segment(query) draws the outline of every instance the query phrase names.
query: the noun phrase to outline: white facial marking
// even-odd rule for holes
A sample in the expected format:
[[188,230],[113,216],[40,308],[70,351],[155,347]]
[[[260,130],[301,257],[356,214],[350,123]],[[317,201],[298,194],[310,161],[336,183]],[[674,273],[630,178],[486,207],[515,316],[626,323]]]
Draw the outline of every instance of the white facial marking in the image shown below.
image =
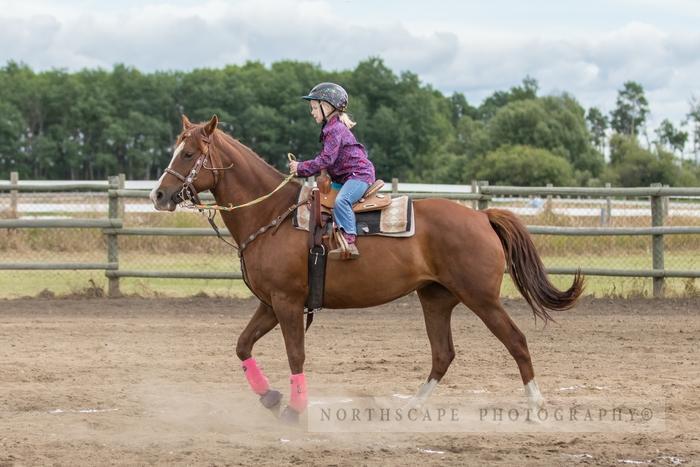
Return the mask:
[[[156,201],[156,196],[157,190],[166,174],[165,170],[157,182],[157,183],[150,193],[149,197],[154,204]],[[183,140],[175,149],[172,157],[168,167],[169,168],[171,167],[177,157],[184,148],[185,143]]]
[[169,165],[169,167],[172,165],[175,159],[184,148],[185,142],[184,144],[184,141],[178,145],[174,151],[173,156]]

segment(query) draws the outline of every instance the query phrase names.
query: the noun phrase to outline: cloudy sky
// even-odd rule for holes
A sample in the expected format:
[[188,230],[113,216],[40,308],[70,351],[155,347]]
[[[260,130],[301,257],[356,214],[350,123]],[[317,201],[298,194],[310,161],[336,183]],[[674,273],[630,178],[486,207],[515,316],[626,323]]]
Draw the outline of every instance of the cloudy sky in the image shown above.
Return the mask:
[[98,67],[109,68],[115,63],[125,63],[146,71],[216,67],[255,59],[267,63],[282,59],[311,61],[327,69],[353,69],[359,61],[371,56],[381,56],[393,71],[411,70],[445,94],[460,91],[475,105],[492,92],[518,84],[528,73],[539,81],[542,94],[569,91],[586,107],[597,106],[607,112],[613,109],[615,98],[624,81],[635,80],[643,84],[652,109],[650,124],[653,128],[665,117],[679,123],[688,111],[688,98],[700,95],[700,0],[527,0],[447,0],[443,1],[355,0],[205,0],[201,1],[155,0],[98,1],[94,0],[0,0],[0,64],[10,59],[24,62],[38,70],[61,67],[70,70]]

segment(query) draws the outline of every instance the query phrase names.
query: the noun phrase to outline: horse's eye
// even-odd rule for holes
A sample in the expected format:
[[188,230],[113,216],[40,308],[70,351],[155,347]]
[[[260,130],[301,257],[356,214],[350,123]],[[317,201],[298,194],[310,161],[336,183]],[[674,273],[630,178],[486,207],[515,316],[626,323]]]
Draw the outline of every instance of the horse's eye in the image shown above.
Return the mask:
[[187,153],[184,153],[184,157],[185,159],[189,159],[193,157],[193,154],[189,152],[185,152]]

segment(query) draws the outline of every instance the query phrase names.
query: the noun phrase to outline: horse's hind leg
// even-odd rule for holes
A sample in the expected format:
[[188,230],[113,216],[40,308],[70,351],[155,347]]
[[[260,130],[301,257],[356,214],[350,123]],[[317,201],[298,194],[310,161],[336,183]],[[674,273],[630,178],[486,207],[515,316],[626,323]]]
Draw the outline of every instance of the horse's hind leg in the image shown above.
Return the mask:
[[412,400],[411,405],[420,405],[426,401],[437,384],[441,380],[455,356],[451,330],[451,319],[452,311],[459,301],[454,295],[441,285],[437,283],[431,283],[417,291],[423,310],[426,329],[430,343],[432,356],[432,364],[431,371],[426,382],[420,388]]
[[544,404],[544,400],[534,379],[534,371],[525,336],[518,328],[503,308],[498,297],[478,303],[471,301],[464,302],[484,323],[491,331],[504,345],[517,363],[529,402],[531,407],[539,409]]
[[256,361],[251,355],[254,344],[263,336],[271,330],[279,323],[271,307],[260,303],[256,311],[246,327],[239,337],[236,348],[236,352],[242,363],[242,368],[250,386],[253,391],[260,396],[261,403],[268,409],[276,410],[281,399],[281,392],[270,389],[268,380],[262,371],[258,366]]

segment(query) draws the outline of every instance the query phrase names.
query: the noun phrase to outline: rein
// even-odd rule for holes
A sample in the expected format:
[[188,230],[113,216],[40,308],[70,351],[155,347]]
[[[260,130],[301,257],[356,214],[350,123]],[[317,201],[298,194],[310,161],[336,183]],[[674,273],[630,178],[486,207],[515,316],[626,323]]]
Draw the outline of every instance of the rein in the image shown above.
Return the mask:
[[253,205],[261,202],[265,200],[271,196],[289,182],[296,175],[291,174],[287,177],[271,192],[254,200],[240,205],[234,206],[230,204],[230,202],[228,206],[221,206],[217,204],[209,204],[201,203],[193,204],[190,208],[202,210],[225,211],[229,212],[241,208]]
[[[228,206],[221,206],[217,204],[207,204],[196,201],[190,208],[195,208],[202,212],[203,210],[224,211],[230,212],[240,208],[250,206],[261,202],[270,197],[295,177],[295,174],[290,174],[273,190],[269,193],[244,204],[233,206],[230,202]],[[292,153],[288,153],[288,159],[290,162],[296,160],[296,158]],[[217,182],[215,179],[215,184],[213,188],[215,188]],[[233,166],[232,163],[229,168]],[[208,169],[209,167],[203,166]],[[217,169],[209,169],[213,170]]]
[[299,207],[310,202],[306,199],[292,205],[283,213],[266,225],[260,228],[254,233],[249,236],[246,240],[239,244],[237,248],[239,257],[242,258],[242,252],[251,242],[271,228],[277,229],[287,217],[288,217]]
[[[269,230],[274,228],[273,234],[288,217],[301,206],[310,203],[310,197],[291,205],[287,210],[253,233],[244,241],[237,245],[226,240],[222,235],[214,220],[217,212],[222,211],[230,212],[238,209],[255,205],[268,199],[294,178],[295,174],[290,174],[273,190],[269,193],[244,204],[223,206],[216,204],[210,204],[202,203],[193,184],[202,168],[213,171],[214,184],[210,191],[214,191],[219,180],[219,171],[227,170],[233,168],[233,162],[227,167],[223,167],[220,160],[215,162],[210,147],[210,140],[205,138],[206,145],[189,173],[186,177],[169,167],[164,170],[184,183],[178,195],[183,202],[187,201],[191,204],[182,206],[191,209],[196,209],[201,213],[206,216],[209,223],[219,239],[236,250],[240,260],[242,277],[245,284],[261,302],[269,306],[262,298],[257,295],[248,280],[243,252],[247,246],[260,236],[264,234]],[[319,310],[305,310],[304,313],[307,317],[306,329],[307,331],[313,319],[313,313]],[[288,153],[288,161],[295,161],[296,157],[292,153]],[[207,167],[205,163],[208,157],[212,162],[212,167]],[[214,163],[218,163],[219,167],[215,167]]]
[[[206,215],[208,221],[219,239],[236,250],[241,260],[243,251],[251,242],[271,228],[277,229],[286,218],[302,205],[308,203],[308,199],[294,204],[283,213],[266,225],[260,228],[243,242],[238,245],[233,244],[224,238],[214,220],[217,211],[225,211],[230,212],[242,208],[254,205],[266,200],[288,183],[294,178],[295,174],[290,174],[273,190],[269,193],[244,204],[235,206],[231,204],[224,206],[202,203],[193,184],[202,168],[213,171],[214,179],[214,186],[209,190],[213,192],[219,180],[218,171],[228,170],[234,167],[233,162],[227,167],[221,167],[221,162],[218,163],[219,167],[207,167],[205,163],[207,158],[211,159],[214,165],[212,153],[210,149],[210,140],[207,138],[202,140],[206,143],[205,149],[201,153],[187,177],[168,167],[164,171],[174,176],[184,183],[178,196],[184,201],[189,201],[191,205],[182,205],[186,208],[196,209],[203,214],[208,211]],[[293,154],[288,153],[288,160],[297,160]]]

